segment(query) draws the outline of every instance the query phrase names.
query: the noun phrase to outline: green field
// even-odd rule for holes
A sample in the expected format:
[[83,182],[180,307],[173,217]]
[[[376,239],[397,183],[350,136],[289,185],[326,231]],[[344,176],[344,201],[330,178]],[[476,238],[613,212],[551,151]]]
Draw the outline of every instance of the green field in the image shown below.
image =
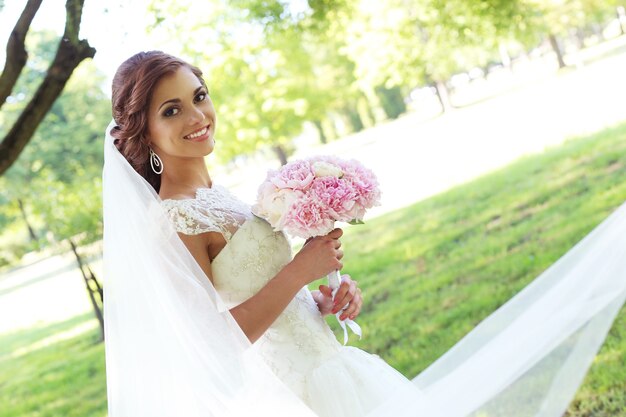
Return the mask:
[[[626,199],[626,124],[592,136],[574,139],[559,147],[538,155],[526,157],[503,169],[424,201],[349,229],[343,238],[345,253],[345,272],[358,280],[365,293],[366,301],[359,323],[365,328],[365,339],[351,343],[381,356],[409,377],[416,375],[447,350],[481,320],[510,298],[562,255]],[[81,417],[106,415],[106,394],[103,345],[97,342],[97,329],[56,340],[51,338],[94,319],[87,314],[66,322],[0,336],[0,417]],[[571,417],[626,416],[626,308],[622,310],[569,411]]]

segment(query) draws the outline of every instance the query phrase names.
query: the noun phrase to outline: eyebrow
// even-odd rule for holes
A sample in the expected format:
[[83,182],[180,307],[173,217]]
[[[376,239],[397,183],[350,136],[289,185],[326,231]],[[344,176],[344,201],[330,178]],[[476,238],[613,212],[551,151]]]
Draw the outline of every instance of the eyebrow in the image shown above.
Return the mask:
[[[179,103],[182,101],[178,98],[174,98],[176,99],[171,99],[166,101],[161,104],[157,111],[160,111],[163,106],[169,103]],[[205,88],[203,85],[202,85],[195,89],[193,94],[194,96],[198,94],[201,90]]]

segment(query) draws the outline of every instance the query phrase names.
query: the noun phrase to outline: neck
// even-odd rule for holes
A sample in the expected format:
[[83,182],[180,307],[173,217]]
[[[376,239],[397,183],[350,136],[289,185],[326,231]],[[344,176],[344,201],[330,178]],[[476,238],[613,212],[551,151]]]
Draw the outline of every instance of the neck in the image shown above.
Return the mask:
[[171,158],[163,159],[163,164],[164,168],[161,177],[161,185],[159,195],[163,198],[167,198],[171,196],[179,196],[183,195],[193,198],[198,188],[209,188],[213,185],[203,157],[199,157],[197,158]]

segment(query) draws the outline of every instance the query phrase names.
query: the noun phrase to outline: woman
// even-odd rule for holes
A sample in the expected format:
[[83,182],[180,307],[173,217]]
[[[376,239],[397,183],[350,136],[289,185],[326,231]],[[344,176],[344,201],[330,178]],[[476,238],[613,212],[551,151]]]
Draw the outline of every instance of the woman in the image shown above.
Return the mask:
[[[327,286],[310,293],[305,284],[341,267],[340,229],[309,241],[293,258],[285,235],[273,232],[268,223],[250,214],[249,208],[211,180],[202,157],[213,152],[216,116],[200,71],[183,61],[160,52],[139,53],[122,64],[113,81],[113,116],[106,145],[104,179],[107,372],[110,416],[197,415],[259,415],[382,416],[397,415],[452,416],[479,415],[560,416],[573,394],[626,295],[624,248],[610,256],[603,249],[626,231],[626,221],[614,215],[553,267],[481,325],[415,380],[410,381],[376,357],[354,348],[340,346],[321,316],[344,308],[343,318],[356,318],[363,302],[355,282],[345,275],[336,305],[332,306]],[[586,277],[608,262],[592,285]]]

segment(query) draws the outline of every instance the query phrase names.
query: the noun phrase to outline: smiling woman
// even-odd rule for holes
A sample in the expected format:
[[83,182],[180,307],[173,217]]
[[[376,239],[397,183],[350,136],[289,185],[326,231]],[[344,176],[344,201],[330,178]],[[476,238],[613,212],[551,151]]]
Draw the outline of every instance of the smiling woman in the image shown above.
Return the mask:
[[[171,175],[177,173],[178,169],[168,169],[163,177],[151,169],[150,161],[152,149],[164,164],[181,164],[181,158],[188,158],[183,164],[204,165],[203,157],[213,151],[216,115],[200,70],[177,58],[163,53],[149,52],[135,55],[121,65],[113,80],[113,116],[117,123],[111,133],[119,150],[139,174],[143,177],[159,192],[164,183],[167,190],[168,180],[177,181]],[[203,178],[198,178],[204,186],[210,185],[208,174]],[[203,174],[207,169],[191,170]]]
[[[236,330],[202,333],[193,337],[191,347],[218,338],[244,340],[228,347],[227,351],[249,350],[249,343],[265,341],[265,356],[277,359],[277,354],[297,354],[300,340],[285,337],[290,330],[294,315],[314,325],[326,349],[339,349],[339,345],[322,317],[335,309],[343,309],[354,317],[359,314],[362,302],[361,292],[347,274],[336,296],[337,306],[329,305],[331,290],[325,286],[311,293],[305,285],[341,267],[340,228],[311,240],[292,258],[290,246],[284,235],[274,232],[268,224],[252,215],[248,206],[238,200],[222,187],[213,184],[203,158],[214,150],[216,115],[200,70],[179,59],[157,51],[136,54],[122,64],[114,79],[112,96],[114,121],[108,130],[118,152],[108,157],[104,173],[106,189],[117,196],[109,199],[105,189],[105,242],[121,224],[135,218],[119,231],[122,235],[104,249],[110,271],[126,265],[130,270],[141,264],[148,267],[106,275],[112,278],[106,286],[107,353],[110,415],[127,415],[138,397],[131,394],[123,381],[143,376],[144,366],[120,367],[121,363],[135,354],[137,347],[158,337],[158,333],[142,332],[142,339],[133,335],[146,324],[158,318],[159,323],[175,321],[180,313],[193,317],[194,311],[187,311],[185,305],[194,299],[193,293],[177,300],[176,311],[160,310],[147,318],[139,300],[143,293],[132,301],[133,311],[120,322],[124,301],[134,290],[124,287],[149,273],[151,278],[145,285],[153,288],[160,277],[170,281],[170,292],[154,294],[149,305],[164,295],[167,306],[189,282],[177,268],[190,262],[183,258],[176,269],[163,268],[152,270],[149,265],[175,256],[192,257],[193,273],[203,287],[208,285],[214,298],[216,289],[229,308],[226,323],[236,324]],[[167,241],[152,241],[148,229],[174,227],[178,235],[175,245],[183,244],[161,257],[155,255],[168,246]],[[142,199],[141,181],[127,171],[119,159],[120,154],[159,196]],[[150,343],[152,353],[163,361],[174,361],[190,347],[186,344],[165,356],[160,343]],[[277,377],[254,371],[256,378],[262,377],[268,390],[279,393],[285,389]],[[195,362],[219,363],[229,358],[208,348]],[[231,378],[238,374],[213,375],[211,370],[199,368],[210,383]],[[202,323],[191,321],[179,322],[176,330],[210,323],[209,314],[202,312]],[[286,341],[280,352],[267,340],[274,331]],[[138,228],[146,211],[150,214],[161,213],[160,219]],[[160,208],[133,210],[132,200],[139,206],[154,200],[160,203]],[[384,365],[391,380],[408,381],[393,369]],[[179,374],[168,377],[164,372],[163,378],[180,387]],[[117,181],[105,180],[115,175],[116,168],[126,175]],[[119,194],[124,186],[137,186],[141,189]],[[313,355],[306,366],[319,363],[320,355]],[[107,215],[124,205],[123,215]],[[211,306],[210,299],[205,299],[201,311]],[[166,226],[161,221],[166,214],[172,222]],[[178,404],[177,400],[170,398],[167,407]],[[122,387],[126,387],[121,397],[114,394]],[[236,401],[235,408],[243,407],[246,402]],[[136,242],[121,252],[121,245]],[[155,415],[144,408],[140,415]],[[241,389],[227,384],[222,389]],[[290,325],[279,331],[279,323]],[[127,378],[118,379],[121,369]],[[223,390],[216,390],[214,395],[222,396]],[[129,332],[123,337],[116,337],[125,330]],[[151,244],[158,246],[151,251],[147,248]],[[310,332],[310,325],[299,328]],[[383,363],[372,356],[374,363]],[[252,376],[245,386],[256,379]],[[373,380],[379,386],[379,376]]]

